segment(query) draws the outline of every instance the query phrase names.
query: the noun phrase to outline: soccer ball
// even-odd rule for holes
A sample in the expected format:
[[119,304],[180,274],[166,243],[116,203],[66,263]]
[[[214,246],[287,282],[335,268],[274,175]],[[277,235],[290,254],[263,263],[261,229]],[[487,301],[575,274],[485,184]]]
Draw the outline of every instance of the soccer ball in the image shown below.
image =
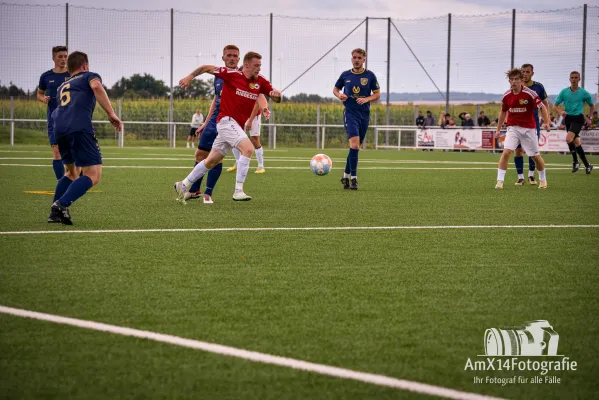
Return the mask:
[[328,174],[332,168],[332,161],[327,155],[323,154],[317,154],[311,159],[310,166],[313,173],[319,176],[323,176]]

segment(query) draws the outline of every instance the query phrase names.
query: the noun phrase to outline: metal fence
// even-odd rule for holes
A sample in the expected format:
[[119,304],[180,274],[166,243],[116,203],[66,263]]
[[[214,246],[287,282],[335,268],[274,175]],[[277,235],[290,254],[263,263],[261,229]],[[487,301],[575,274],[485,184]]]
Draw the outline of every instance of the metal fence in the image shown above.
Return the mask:
[[[392,104],[397,101],[416,101],[418,96],[438,105],[434,112],[436,118],[440,109],[452,111],[452,104],[497,101],[508,86],[503,72],[515,64],[532,63],[535,67],[535,79],[541,81],[551,96],[568,85],[568,73],[573,70],[581,70],[583,86],[593,93],[599,92],[599,6],[582,6],[568,9],[532,12],[509,11],[490,15],[448,15],[414,20],[383,18],[343,19],[302,18],[278,15],[221,15],[164,10],[113,10],[73,6],[6,4],[0,5],[0,53],[0,84],[6,86],[10,83],[34,92],[41,72],[52,67],[51,46],[67,44],[70,49],[88,52],[92,70],[99,73],[108,88],[122,77],[146,73],[164,81],[171,87],[198,64],[209,63],[219,64],[223,46],[232,42],[244,51],[255,50],[263,55],[263,73],[288,96],[303,92],[332,97],[332,88],[339,74],[350,67],[350,53],[353,48],[362,47],[368,50],[367,67],[377,75],[381,87],[384,109],[376,108],[376,123],[390,125],[413,123],[413,110],[393,110]],[[154,106],[145,103],[139,107],[148,112],[130,119],[181,122],[189,120],[195,104],[175,103],[170,99],[167,105]],[[278,123],[313,123],[316,117],[314,110],[279,107],[274,115]],[[341,124],[341,114],[337,110],[326,115],[327,123]],[[459,110],[475,111],[463,107]]]

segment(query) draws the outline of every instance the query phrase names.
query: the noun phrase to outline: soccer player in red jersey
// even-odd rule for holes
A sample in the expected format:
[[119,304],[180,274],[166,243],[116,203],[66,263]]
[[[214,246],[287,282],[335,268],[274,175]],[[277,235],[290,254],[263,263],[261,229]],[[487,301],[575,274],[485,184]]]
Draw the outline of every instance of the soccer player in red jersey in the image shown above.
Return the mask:
[[221,97],[221,103],[217,121],[217,127],[218,135],[207,158],[196,165],[191,173],[182,182],[176,182],[174,186],[180,200],[184,200],[185,196],[192,184],[220,162],[233,148],[237,148],[241,154],[237,163],[236,182],[233,200],[238,201],[248,201],[252,198],[244,193],[243,187],[249,167],[250,159],[254,150],[254,146],[245,133],[243,127],[250,116],[257,100],[264,116],[267,120],[270,114],[265,94],[276,102],[281,102],[281,93],[273,88],[270,82],[260,74],[262,56],[255,52],[248,52],[244,57],[242,70],[231,69],[224,67],[216,67],[212,65],[203,65],[195,69],[191,74],[180,80],[179,85],[186,89],[194,78],[204,73],[210,73],[224,81]]
[[503,189],[504,180],[509,161],[513,153],[520,144],[528,156],[534,159],[539,175],[539,189],[547,189],[545,165],[539,150],[534,112],[535,108],[541,110],[543,117],[545,130],[549,130],[549,112],[536,92],[523,85],[523,75],[521,69],[515,68],[506,72],[511,88],[503,95],[502,108],[498,118],[496,137],[499,137],[501,128],[507,116],[507,131],[502,155],[499,162],[496,189]]

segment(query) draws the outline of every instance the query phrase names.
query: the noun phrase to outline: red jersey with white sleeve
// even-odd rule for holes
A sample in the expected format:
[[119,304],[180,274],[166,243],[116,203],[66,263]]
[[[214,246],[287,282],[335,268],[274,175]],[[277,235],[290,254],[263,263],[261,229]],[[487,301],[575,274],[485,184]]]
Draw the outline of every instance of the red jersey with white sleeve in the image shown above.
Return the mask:
[[214,76],[221,78],[224,82],[221,96],[221,100],[219,114],[216,121],[218,123],[222,117],[228,116],[232,118],[238,123],[240,127],[244,127],[246,122],[250,116],[257,98],[260,93],[268,96],[273,89],[271,83],[260,74],[257,79],[249,79],[241,72],[235,69],[231,69],[224,67],[220,67],[214,69]]
[[544,106],[536,92],[523,85],[521,91],[515,95],[511,89],[504,94],[502,102],[502,111],[508,112],[507,121],[507,126],[516,126],[524,128],[532,128],[536,129],[536,122],[534,114],[534,109],[539,109]]

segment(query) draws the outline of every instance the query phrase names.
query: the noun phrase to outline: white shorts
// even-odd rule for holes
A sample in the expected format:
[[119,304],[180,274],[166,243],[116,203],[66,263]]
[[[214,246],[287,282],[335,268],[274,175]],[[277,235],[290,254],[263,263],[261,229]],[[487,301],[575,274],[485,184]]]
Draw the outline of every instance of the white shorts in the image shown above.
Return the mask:
[[254,119],[252,123],[252,126],[250,132],[250,136],[260,136],[261,120],[261,115],[257,115]]
[[217,151],[226,156],[233,148],[237,148],[242,141],[248,139],[245,132],[234,119],[227,117],[222,117],[217,126],[218,135],[216,137],[212,146],[212,149]]
[[503,147],[510,150],[515,151],[519,143],[520,144],[528,156],[535,156],[540,155],[536,128],[526,128],[515,126],[508,126],[506,136]]

